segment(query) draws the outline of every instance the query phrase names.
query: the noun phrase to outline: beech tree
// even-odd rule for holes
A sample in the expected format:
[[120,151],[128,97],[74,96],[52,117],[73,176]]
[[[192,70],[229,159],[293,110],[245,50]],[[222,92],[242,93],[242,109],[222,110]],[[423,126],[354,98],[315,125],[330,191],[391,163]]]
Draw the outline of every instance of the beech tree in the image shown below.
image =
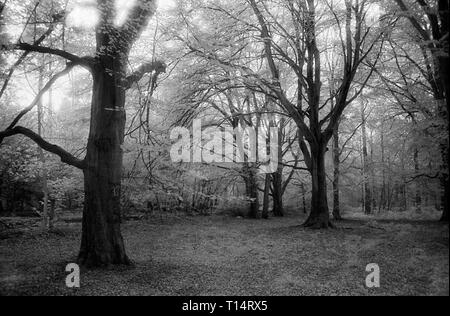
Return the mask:
[[[416,63],[432,89],[432,93],[438,104],[438,110],[439,114],[446,122],[445,133],[449,133],[450,119],[450,82],[448,69],[450,60],[449,48],[450,0],[441,0],[429,2],[424,0],[409,1],[401,0],[396,0],[399,9],[402,14],[412,25],[416,35],[412,40],[418,44],[425,59],[423,68]],[[442,221],[449,221],[449,198],[450,194],[449,175],[449,137],[440,144],[441,152],[442,164],[439,178],[441,183],[441,195]]]
[[[120,227],[121,221],[121,212],[120,203],[123,153],[122,146],[124,142],[126,115],[125,110],[126,92],[147,73],[165,72],[165,64],[159,61],[146,63],[133,72],[128,71],[128,58],[133,45],[138,39],[156,10],[156,0],[137,0],[124,23],[118,26],[115,0],[97,0],[96,4],[99,16],[99,20],[96,29],[96,48],[94,56],[78,56],[62,49],[44,46],[46,37],[53,31],[52,27],[33,44],[21,42],[9,45],[8,49],[22,51],[26,54],[49,54],[66,60],[66,67],[50,79],[39,92],[34,101],[15,118],[5,131],[0,132],[0,145],[5,138],[20,135],[28,137],[43,149],[60,157],[63,162],[83,171],[85,199],[83,217],[81,249],[79,255],[79,263],[88,267],[103,266],[113,264],[131,264],[125,249]],[[62,148],[48,142],[32,130],[19,125],[21,119],[36,107],[43,96],[58,79],[70,73],[76,67],[83,67],[91,73],[93,80],[90,126],[86,157],[82,159],[77,158]],[[64,14],[53,18],[60,20]]]
[[[373,37],[368,36],[373,29],[366,21],[366,15],[370,7],[370,1],[345,1],[344,14],[339,14],[339,5],[330,0],[323,3],[335,16],[329,21],[338,28],[343,65],[334,95],[323,103],[322,96],[322,63],[323,55],[318,43],[318,2],[313,0],[301,1],[288,1],[286,5],[291,14],[295,32],[287,32],[281,21],[271,14],[266,1],[248,0],[259,23],[260,39],[264,44],[265,54],[271,73],[268,87],[285,111],[291,116],[298,126],[300,133],[300,147],[303,153],[308,170],[312,178],[312,203],[310,216],[303,226],[317,228],[326,228],[333,226],[330,220],[327,193],[327,183],[325,159],[329,143],[344,111],[363,91],[373,72],[373,68],[361,75],[360,71],[365,60],[372,58],[372,62],[376,63],[379,57],[382,45],[377,53],[377,45],[383,34],[382,30]],[[298,99],[295,103],[290,100],[287,90],[281,84],[281,70],[279,61],[288,66],[297,75],[298,87]],[[293,51],[283,48],[275,38],[281,37],[289,43]],[[353,85],[357,76],[361,77],[359,85]],[[330,99],[335,101],[334,108],[329,105]]]
[[[306,167],[312,177],[312,211],[304,226],[308,227],[325,228],[331,226],[327,196],[327,183],[325,159],[329,143],[345,109],[360,96],[373,73],[381,52],[384,30],[380,23],[368,21],[367,14],[372,9],[370,0],[338,1],[295,0],[283,2],[263,0],[245,0],[242,9],[236,10],[223,3],[207,4],[204,8],[212,13],[221,15],[223,25],[233,23],[233,30],[252,38],[251,45],[246,39],[231,45],[226,41],[215,43],[201,36],[193,36],[197,43],[189,45],[195,53],[214,63],[218,63],[236,73],[247,89],[264,94],[296,123],[299,131],[299,146],[303,154]],[[324,97],[323,67],[324,51],[335,50],[335,57],[341,60],[340,67],[335,72],[340,74],[334,83],[334,92],[330,98],[329,93]],[[325,31],[335,32],[336,43],[331,43],[322,40]],[[318,15],[325,18],[326,22],[322,22]],[[238,56],[245,56],[246,60],[239,59]]]

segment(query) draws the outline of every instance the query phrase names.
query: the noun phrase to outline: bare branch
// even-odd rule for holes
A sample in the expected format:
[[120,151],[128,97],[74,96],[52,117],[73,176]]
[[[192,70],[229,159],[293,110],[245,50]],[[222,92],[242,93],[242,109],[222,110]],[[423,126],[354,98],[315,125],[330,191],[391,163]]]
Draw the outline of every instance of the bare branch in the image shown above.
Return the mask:
[[79,169],[85,169],[85,162],[75,157],[60,147],[56,145],[50,143],[46,141],[40,136],[34,132],[26,128],[18,126],[12,129],[7,130],[3,132],[0,132],[0,145],[5,138],[17,135],[24,135],[32,140],[43,149],[48,152],[52,153],[60,157],[62,162],[75,167]]
[[70,53],[63,50],[25,43],[18,43],[20,44],[13,45],[12,49],[18,50],[22,50],[28,52],[34,52],[53,55],[61,57],[70,61],[78,65],[82,66],[86,68],[91,69],[93,64],[93,57],[80,57]]
[[[4,83],[0,92],[0,100],[6,90],[11,79],[17,67],[22,64],[22,63],[29,54],[32,51],[25,51],[11,68],[8,73],[5,79]],[[55,26],[56,23],[61,21],[65,14],[61,13],[59,14],[54,15],[53,20],[50,25],[48,29],[41,37],[37,39],[33,45],[35,46],[39,46],[54,30]]]
[[125,87],[127,89],[131,88],[134,84],[140,81],[145,75],[146,74],[154,72],[158,75],[166,72],[167,66],[164,62],[160,61],[154,61],[156,62],[151,62],[144,64],[141,66],[134,72],[129,76],[126,78],[126,82]]
[[75,67],[75,64],[71,63],[69,63],[64,70],[58,73],[50,79],[50,80],[38,94],[33,101],[28,107],[21,111],[11,124],[9,126],[6,130],[10,130],[14,128],[24,116],[28,113],[36,106],[43,96],[54,84],[57,80],[66,75]]

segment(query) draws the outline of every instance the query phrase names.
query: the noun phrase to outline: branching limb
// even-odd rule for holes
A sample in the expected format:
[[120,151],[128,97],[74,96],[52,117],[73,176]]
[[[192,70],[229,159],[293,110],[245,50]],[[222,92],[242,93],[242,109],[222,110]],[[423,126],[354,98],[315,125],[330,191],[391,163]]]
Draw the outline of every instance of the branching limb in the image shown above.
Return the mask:
[[[31,51],[25,51],[11,68],[8,73],[6,77],[3,85],[1,90],[0,91],[0,99],[1,99],[8,86],[9,82],[11,79],[17,67],[20,66],[27,56],[28,56]],[[35,41],[34,46],[39,45],[53,32],[56,24],[57,23],[61,21],[65,15],[64,13],[62,13],[54,15],[53,20],[48,29],[44,34]]]
[[11,123],[7,129],[8,130],[10,130],[14,128],[24,116],[30,112],[38,103],[42,98],[45,93],[52,87],[57,80],[66,75],[77,65],[73,63],[69,63],[64,70],[58,73],[54,76],[51,79],[38,94],[30,105],[19,113],[12,123]]
[[48,152],[52,153],[60,157],[62,162],[75,167],[79,169],[85,169],[85,162],[75,157],[71,154],[60,147],[56,145],[50,143],[45,140],[40,136],[34,132],[28,129],[23,127],[18,126],[11,129],[9,129],[3,132],[0,132],[0,145],[5,138],[17,135],[22,135],[27,137],[34,141],[38,145],[43,149]]
[[137,0],[135,6],[131,11],[127,20],[124,24],[119,30],[119,38],[123,40],[128,43],[133,43],[142,32],[147,25],[151,17],[155,14],[157,5],[157,0]]
[[80,57],[63,50],[31,44],[25,43],[18,43],[20,44],[13,45],[11,49],[20,50],[27,52],[34,52],[53,55],[56,56],[61,57],[71,62],[86,68],[90,70],[93,66],[93,62],[94,62],[92,57]]
[[126,79],[125,87],[126,89],[130,89],[133,85],[140,81],[146,74],[154,72],[158,75],[166,72],[167,65],[164,62],[160,61],[154,61],[156,62],[151,62],[144,64],[129,76]]

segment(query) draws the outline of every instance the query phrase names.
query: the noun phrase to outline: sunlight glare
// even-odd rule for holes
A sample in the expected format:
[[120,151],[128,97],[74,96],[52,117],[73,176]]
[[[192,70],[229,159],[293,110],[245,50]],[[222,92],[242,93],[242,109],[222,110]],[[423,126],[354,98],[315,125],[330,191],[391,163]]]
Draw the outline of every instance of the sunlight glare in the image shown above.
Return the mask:
[[50,92],[46,93],[43,97],[43,103],[45,107],[50,109],[53,112],[59,112],[64,106],[64,104],[68,99],[64,89],[59,88],[61,89],[54,89]]
[[136,0],[117,0],[116,3],[116,7],[117,13],[116,20],[115,22],[117,26],[120,26],[124,24],[129,15],[130,10],[136,5]]
[[168,11],[173,9],[176,8],[177,5],[176,0],[158,0],[158,9],[161,11]]
[[86,30],[94,28],[97,24],[99,19],[98,13],[95,7],[87,5],[86,3],[77,4],[67,17],[67,26],[72,27],[81,28]]

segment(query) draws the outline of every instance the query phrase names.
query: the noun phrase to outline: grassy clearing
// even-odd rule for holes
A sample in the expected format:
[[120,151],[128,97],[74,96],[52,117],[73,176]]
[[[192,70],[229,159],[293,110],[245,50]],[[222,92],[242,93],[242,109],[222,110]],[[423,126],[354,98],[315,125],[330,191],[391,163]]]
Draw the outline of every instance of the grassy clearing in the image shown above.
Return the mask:
[[[337,230],[321,231],[302,230],[299,226],[303,219],[298,217],[257,221],[225,217],[198,218],[158,219],[125,223],[123,228],[129,254],[136,266],[130,268],[118,267],[102,271],[82,271],[82,289],[72,290],[65,288],[65,265],[76,258],[79,245],[81,228],[79,223],[59,227],[56,233],[44,234],[33,231],[18,234],[3,232],[0,236],[0,295],[227,295],[449,295],[449,226],[430,221],[416,221],[382,220],[357,218],[339,224]],[[381,268],[381,288],[376,290],[365,289],[366,267],[368,263],[378,263]]]

